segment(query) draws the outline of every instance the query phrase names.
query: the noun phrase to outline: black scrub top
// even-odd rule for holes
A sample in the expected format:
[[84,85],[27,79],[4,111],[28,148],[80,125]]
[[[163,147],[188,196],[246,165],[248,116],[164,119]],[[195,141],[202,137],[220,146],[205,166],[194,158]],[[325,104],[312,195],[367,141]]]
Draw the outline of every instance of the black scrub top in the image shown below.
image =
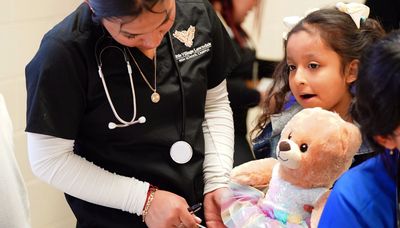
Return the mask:
[[[82,4],[70,15],[57,25],[45,35],[37,53],[26,68],[27,104],[27,132],[37,133],[75,140],[74,152],[89,161],[111,172],[149,182],[163,190],[171,191],[183,197],[191,204],[202,202],[204,188],[202,166],[204,158],[204,140],[202,128],[206,91],[221,83],[240,60],[230,39],[207,0],[176,0],[176,20],[171,30],[172,48],[167,33],[157,51],[157,90],[161,97],[158,104],[151,103],[150,97],[153,91],[145,83],[132,59],[128,54],[133,71],[133,78],[136,94],[137,117],[146,116],[146,123],[110,130],[108,126],[109,121],[119,123],[112,112],[99,77],[96,59],[101,51],[105,49],[101,56],[102,68],[111,98],[118,113],[124,120],[131,120],[133,113],[132,96],[127,69],[123,53],[116,48],[106,48],[110,46],[125,48],[113,40],[102,26],[93,22],[91,12],[86,4]],[[78,227],[146,227],[140,217],[120,210],[100,206],[66,195],[67,200],[78,220]],[[185,139],[193,148],[193,156],[187,164],[177,164],[171,159],[169,151],[172,144],[181,139],[182,127],[182,99],[178,74],[174,61],[178,64],[182,77],[185,102]],[[134,48],[129,48],[150,83],[154,87],[153,61]],[[176,31],[187,31],[191,25],[195,28],[193,44],[183,42],[172,35]]]

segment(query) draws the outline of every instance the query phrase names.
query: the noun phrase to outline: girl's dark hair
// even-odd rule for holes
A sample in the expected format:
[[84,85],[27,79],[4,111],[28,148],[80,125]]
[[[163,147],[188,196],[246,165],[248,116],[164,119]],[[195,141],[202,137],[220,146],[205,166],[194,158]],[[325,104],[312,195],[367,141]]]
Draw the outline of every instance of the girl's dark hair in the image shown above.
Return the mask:
[[396,128],[400,126],[400,35],[400,30],[390,34],[386,37],[370,47],[362,57],[359,72],[358,79],[356,83],[356,98],[351,113],[353,117],[361,126],[361,130],[378,151],[383,151],[384,148],[378,144],[373,140],[373,136],[378,135],[386,136],[391,135]]
[[92,9],[93,11],[93,20],[98,23],[103,19],[117,18],[125,16],[130,16],[134,18],[140,15],[144,10],[152,12],[152,7],[159,2],[165,0],[120,0],[116,1],[112,0],[86,0]]
[[289,81],[289,71],[287,65],[286,47],[291,35],[300,31],[305,31],[312,34],[320,35],[323,42],[339,55],[343,72],[346,65],[352,61],[360,58],[364,50],[377,40],[384,36],[385,32],[377,20],[371,19],[361,20],[360,30],[349,15],[336,9],[321,9],[311,13],[304,18],[288,33],[287,38],[284,42],[284,58],[277,66],[273,75],[274,82],[267,96],[266,102],[264,104],[262,116],[259,119],[253,133],[260,133],[266,124],[270,119],[271,115],[282,112],[285,104],[290,94]]

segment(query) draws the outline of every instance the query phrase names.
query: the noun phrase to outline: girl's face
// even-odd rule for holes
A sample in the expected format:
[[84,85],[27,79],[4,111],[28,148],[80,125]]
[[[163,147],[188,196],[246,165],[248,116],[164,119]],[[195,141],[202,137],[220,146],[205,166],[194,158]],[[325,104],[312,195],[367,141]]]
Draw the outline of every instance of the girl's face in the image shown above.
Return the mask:
[[291,91],[299,104],[304,108],[319,107],[336,112],[344,118],[347,116],[352,97],[349,88],[349,84],[355,80],[357,71],[358,61],[353,61],[350,65],[353,67],[346,67],[345,72],[343,72],[339,55],[324,43],[317,32],[310,33],[305,31],[300,31],[290,36],[287,45],[287,62],[289,70],[289,84]]
[[123,17],[116,19],[103,19],[102,23],[107,30],[114,39],[121,44],[130,47],[136,47],[143,51],[153,50],[159,46],[164,36],[172,26],[175,18],[176,11],[175,0],[164,0],[158,2],[151,10],[155,12],[144,11],[141,15],[133,19],[130,17]]
[[232,0],[233,8],[233,15],[235,23],[240,24],[242,23],[249,12],[257,4],[258,0]]

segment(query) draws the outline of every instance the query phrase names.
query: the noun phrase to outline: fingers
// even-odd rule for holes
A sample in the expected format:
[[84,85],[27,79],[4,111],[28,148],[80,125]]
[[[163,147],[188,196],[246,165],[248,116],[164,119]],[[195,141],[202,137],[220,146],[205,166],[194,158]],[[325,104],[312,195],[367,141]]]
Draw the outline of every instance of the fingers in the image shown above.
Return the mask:
[[[202,221],[199,217],[197,217],[194,213],[201,209],[202,204],[200,203],[187,208],[187,212],[191,215],[189,216],[188,217],[186,212],[182,214],[181,221],[181,223],[177,226],[180,227],[201,227],[203,226],[199,225]],[[194,224],[193,222],[194,220]]]
[[[197,222],[195,218],[196,216],[192,214],[185,208],[185,211],[180,214],[180,218],[181,222],[183,225],[183,227],[188,227],[192,228],[198,227],[197,224]],[[200,221],[201,223],[201,220]]]
[[188,209],[189,207],[185,199],[173,193],[161,190],[155,192],[154,198],[150,207],[147,215],[145,219],[146,225],[149,227],[158,227],[156,228],[165,227],[185,227],[190,228],[199,227],[196,225],[202,221],[194,215],[190,213]]
[[193,215],[197,224],[200,224],[202,221],[200,218],[195,215]]
[[[175,227],[179,228],[183,228],[186,226],[182,223],[183,222],[179,223],[180,224]],[[207,228],[199,223],[198,224],[197,223],[195,227],[203,228]]]

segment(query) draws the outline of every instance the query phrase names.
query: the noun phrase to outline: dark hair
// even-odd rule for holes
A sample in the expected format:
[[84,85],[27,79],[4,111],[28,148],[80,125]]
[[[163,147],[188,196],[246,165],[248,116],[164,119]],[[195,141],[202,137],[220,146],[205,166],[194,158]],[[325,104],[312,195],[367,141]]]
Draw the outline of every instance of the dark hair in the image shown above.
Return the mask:
[[98,23],[103,19],[116,18],[126,16],[130,16],[134,18],[140,15],[144,10],[152,12],[152,7],[159,2],[165,0],[116,0],[118,1],[110,0],[86,0],[90,6],[93,11],[93,20]]
[[274,82],[269,92],[266,100],[264,104],[263,113],[259,119],[254,132],[260,133],[266,124],[270,119],[271,115],[282,112],[285,104],[290,94],[289,81],[289,71],[287,65],[286,47],[291,35],[300,31],[306,31],[310,33],[317,33],[321,38],[323,42],[339,55],[343,72],[346,65],[356,59],[360,59],[363,51],[375,41],[384,36],[385,33],[379,22],[373,19],[362,20],[360,29],[358,29],[351,17],[351,16],[336,9],[321,9],[311,13],[304,18],[288,33],[286,42],[284,40],[284,58],[277,66],[273,75]]
[[[220,3],[222,8],[220,12],[226,23],[232,31],[234,37],[232,38],[239,44],[242,48],[245,44],[245,43],[249,38],[249,37],[245,31],[241,26],[241,24],[236,23],[234,19],[233,13],[234,9],[233,2],[232,0],[209,0],[209,1],[212,5],[217,2]],[[260,28],[261,22],[260,18],[261,16],[261,11],[262,7],[257,7],[255,18],[255,26],[258,30]]]
[[396,128],[400,126],[400,35],[400,30],[392,33],[372,46],[362,57],[360,67],[358,79],[356,83],[356,98],[351,112],[354,119],[361,125],[361,130],[377,150],[382,151],[384,148],[376,143],[372,137],[376,135],[380,135],[384,136],[391,135]]

